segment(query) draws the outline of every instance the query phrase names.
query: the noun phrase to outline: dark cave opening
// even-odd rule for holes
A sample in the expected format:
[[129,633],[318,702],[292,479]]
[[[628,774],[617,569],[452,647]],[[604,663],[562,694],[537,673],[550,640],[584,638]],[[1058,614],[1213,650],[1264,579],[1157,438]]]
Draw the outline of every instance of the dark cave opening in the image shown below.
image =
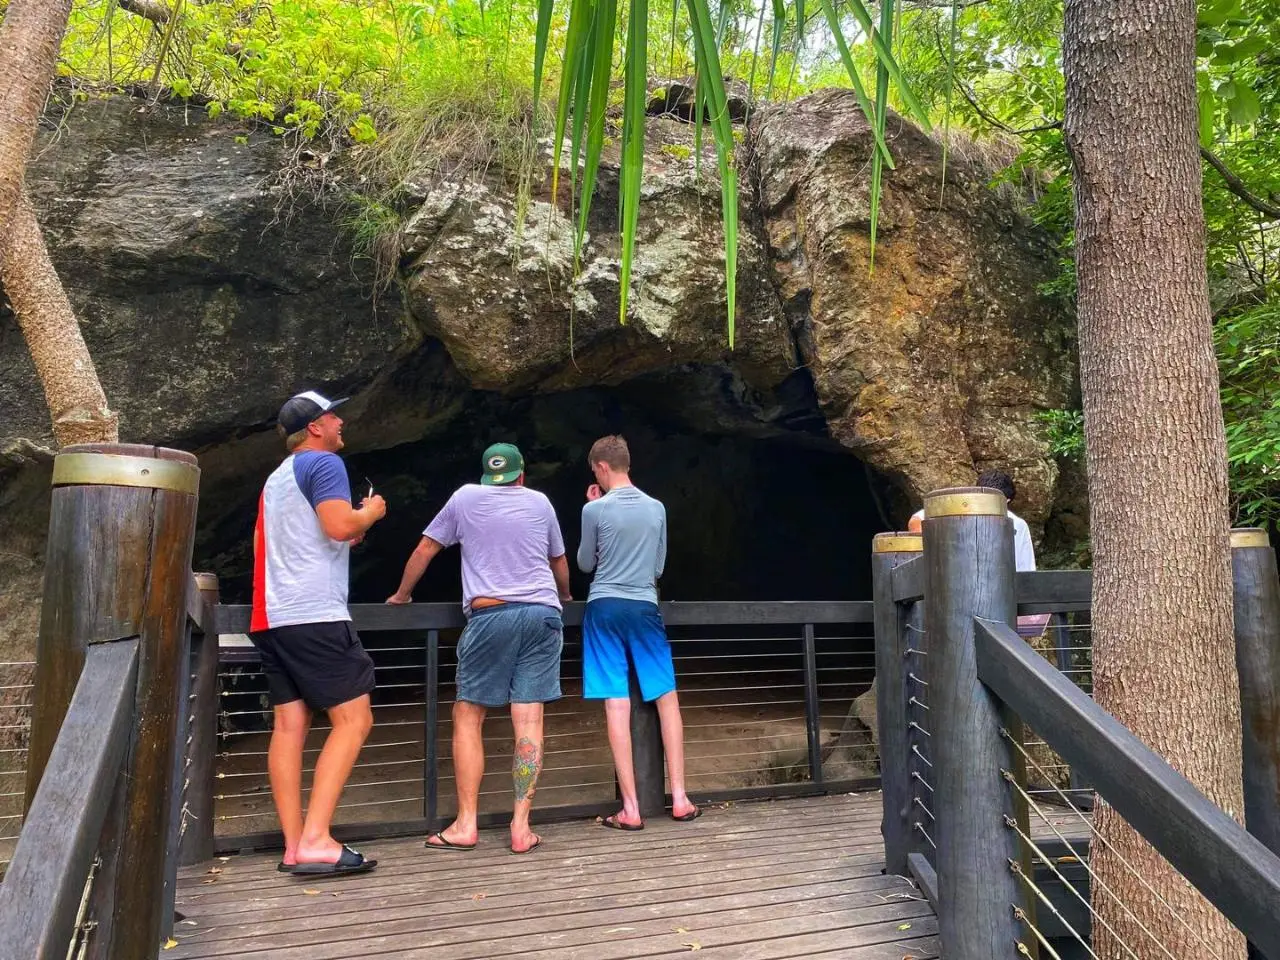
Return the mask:
[[[896,490],[828,438],[815,405],[785,414],[784,425],[707,423],[655,384],[618,386],[512,398],[477,391],[454,418],[425,437],[385,449],[343,453],[357,498],[371,481],[388,502],[388,515],[352,553],[350,602],[379,602],[396,589],[404,563],[423,530],[458,485],[478,480],[482,449],[498,440],[519,444],[527,463],[527,484],[547,494],[555,506],[570,557],[574,599],[585,599],[589,580],[573,563],[586,487],[592,480],[585,458],[592,441],[607,433],[623,433],[631,449],[635,484],[664,502],[668,512],[669,556],[660,588],[664,600],[857,600],[870,598],[870,539],[891,526],[885,501],[896,503]],[[252,524],[257,497],[245,496],[240,503],[224,502],[203,525],[196,563],[221,575],[223,602],[249,602]],[[460,557],[455,548],[438,556],[414,594],[417,601],[460,601]],[[345,428],[349,448],[359,449],[361,421],[354,417]],[[263,479],[277,461],[259,467]]]

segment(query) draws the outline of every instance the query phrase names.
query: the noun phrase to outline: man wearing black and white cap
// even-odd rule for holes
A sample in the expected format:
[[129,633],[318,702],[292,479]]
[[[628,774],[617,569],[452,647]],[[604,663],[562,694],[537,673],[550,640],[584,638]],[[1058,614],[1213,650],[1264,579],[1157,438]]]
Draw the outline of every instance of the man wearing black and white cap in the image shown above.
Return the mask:
[[[340,794],[372,725],[370,694],[374,686],[374,666],[351,624],[347,604],[349,551],[386,512],[383,497],[371,494],[353,509],[347,471],[337,453],[343,446],[342,421],[334,411],[344,400],[333,401],[309,390],[291,397],[280,409],[277,426],[290,454],[268,479],[261,494],[255,531],[251,639],[260,652],[275,718],[267,761],[273,797],[287,846],[279,870],[299,875],[365,872],[377,864],[331,838],[330,825]],[[303,749],[314,709],[326,711],[332,728],[317,760],[307,813],[303,819],[301,796]]]

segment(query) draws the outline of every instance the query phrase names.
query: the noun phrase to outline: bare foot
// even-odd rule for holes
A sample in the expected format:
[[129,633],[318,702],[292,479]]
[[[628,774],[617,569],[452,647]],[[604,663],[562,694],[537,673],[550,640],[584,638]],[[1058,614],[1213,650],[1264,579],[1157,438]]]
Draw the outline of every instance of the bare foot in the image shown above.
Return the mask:
[[597,822],[607,827],[624,830],[639,830],[644,828],[644,820],[637,814],[629,814],[625,809],[609,817],[597,818]]
[[527,853],[542,843],[541,837],[530,831],[527,831],[518,837],[514,832],[511,839],[511,849],[512,853],[521,854]]
[[469,848],[475,846],[478,840],[478,829],[473,827],[469,832],[459,829],[456,821],[440,832],[429,834],[425,842],[427,846],[440,847],[454,847]]
[[672,818],[678,820],[688,820],[695,819],[700,813],[699,808],[686,797],[679,801],[673,802],[672,811]]
[[336,863],[343,853],[343,846],[331,837],[326,837],[325,839],[315,843],[300,842],[295,855],[295,863],[303,864],[308,863]]

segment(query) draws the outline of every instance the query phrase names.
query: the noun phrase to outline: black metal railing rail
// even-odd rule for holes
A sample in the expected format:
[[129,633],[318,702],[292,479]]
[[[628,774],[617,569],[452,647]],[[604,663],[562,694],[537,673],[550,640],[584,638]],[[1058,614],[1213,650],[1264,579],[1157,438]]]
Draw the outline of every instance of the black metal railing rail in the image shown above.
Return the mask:
[[0,893],[0,923],[6,955],[16,957],[78,956],[82,941],[89,936],[95,923],[91,913],[93,883],[99,867],[103,828],[115,793],[114,786],[127,750],[133,721],[138,659],[138,637],[91,644],[67,712],[27,815]]
[[[879,780],[872,708],[858,698],[870,688],[874,673],[871,602],[663,603],[662,608],[675,658],[685,731],[687,789],[703,800],[780,796],[877,787]],[[354,604],[352,619],[375,663],[374,728],[342,799],[336,837],[355,839],[434,830],[452,815],[451,709],[457,636],[465,621],[457,604]],[[227,605],[215,608],[217,631],[224,636],[217,670],[219,734],[211,764],[196,757],[192,766],[206,772],[192,780],[187,804],[209,797],[214,805],[213,823],[188,825],[207,834],[218,851],[279,843],[265,766],[270,717],[255,648],[245,640],[250,608]],[[581,604],[571,602],[564,611],[563,698],[548,707],[545,720],[546,760],[534,816],[544,820],[613,812],[617,790],[600,705],[581,701]],[[482,822],[498,822],[509,815],[510,720],[494,710],[485,730],[486,776],[481,789]],[[656,718],[632,727],[640,795],[660,798],[666,793]],[[327,731],[319,717],[303,758],[310,768]],[[636,703],[638,714],[653,709]]]
[[[873,555],[885,837],[889,870],[913,873],[938,911],[943,951],[954,960],[1001,957],[1079,955],[1180,960],[1188,948],[1221,957],[1224,940],[1183,920],[1179,897],[1160,897],[1143,874],[1155,862],[1110,844],[1080,800],[1094,790],[1106,803],[1105,816],[1124,819],[1189,882],[1205,896],[1253,944],[1257,956],[1280,957],[1280,727],[1280,597],[1274,554],[1261,531],[1233,531],[1236,638],[1244,727],[1245,827],[1219,808],[1090,699],[1089,578],[1088,572],[1013,573],[1012,531],[999,493],[969,488],[939,492],[926,500],[925,535],[888,534],[877,537]],[[1150,895],[1134,910],[1093,870],[1091,846]],[[1053,614],[1047,630],[1028,616]]]

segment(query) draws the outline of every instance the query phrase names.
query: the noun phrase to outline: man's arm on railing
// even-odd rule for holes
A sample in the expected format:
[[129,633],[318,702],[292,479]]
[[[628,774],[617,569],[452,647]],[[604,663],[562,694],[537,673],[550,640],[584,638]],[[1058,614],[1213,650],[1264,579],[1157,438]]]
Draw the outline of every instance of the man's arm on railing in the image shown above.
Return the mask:
[[94,859],[132,727],[138,653],[137,637],[90,645],[83,670],[28,814],[0,893],[0,921],[5,955],[17,957],[52,957],[66,954],[89,869]]
[[444,548],[443,545],[429,537],[424,536],[407,561],[399,588],[385,603],[392,604],[406,604],[412,602],[412,592],[433,559]]
[[1007,624],[975,620],[977,670],[980,680],[1008,705],[1072,767],[1081,770],[1109,804],[1267,956],[1280,957],[1280,927],[1275,918],[1280,899],[1280,859],[1242,827],[1023,641]]

